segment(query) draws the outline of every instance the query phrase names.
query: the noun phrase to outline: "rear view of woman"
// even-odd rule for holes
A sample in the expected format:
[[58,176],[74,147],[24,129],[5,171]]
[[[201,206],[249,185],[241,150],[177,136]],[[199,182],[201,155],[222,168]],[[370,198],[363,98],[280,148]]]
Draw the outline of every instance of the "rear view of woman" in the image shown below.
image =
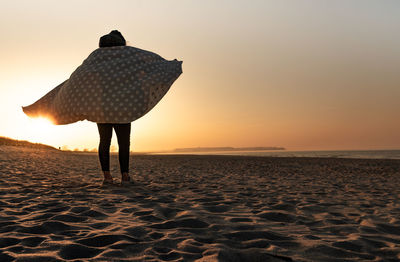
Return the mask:
[[51,120],[54,124],[63,125],[85,120],[97,123],[100,139],[98,151],[101,167],[104,177],[103,184],[113,184],[113,178],[110,172],[110,146],[113,130],[115,130],[119,147],[119,159],[122,185],[130,181],[129,170],[130,135],[132,122],[146,114],[159,102],[182,72],[182,62],[177,60],[167,60],[152,52],[126,45],[126,41],[120,32],[114,30],[108,34],[101,37],[99,43],[99,48],[93,51],[71,75],[69,79],[63,82],[37,101],[31,105],[22,108],[29,117],[45,117]]
[[[130,138],[131,127],[131,123],[97,123],[100,139],[98,150],[99,158],[104,177],[103,184],[113,184],[113,178],[110,172],[110,147],[113,128],[117,136],[119,151],[119,160],[121,175],[121,184],[130,182],[129,169]],[[116,46],[126,46],[126,41],[119,31],[113,30],[112,32],[101,37],[99,43],[99,48],[104,48]]]

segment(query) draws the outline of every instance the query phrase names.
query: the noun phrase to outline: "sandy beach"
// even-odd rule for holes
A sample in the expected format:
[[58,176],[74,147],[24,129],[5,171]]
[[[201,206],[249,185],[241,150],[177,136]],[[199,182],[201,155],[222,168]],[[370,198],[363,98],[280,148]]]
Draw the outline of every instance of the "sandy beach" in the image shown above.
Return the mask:
[[[67,152],[0,146],[0,261],[189,261],[400,261],[400,160],[393,160],[314,158],[281,158],[226,156],[165,155],[131,155],[131,174],[136,183],[126,186],[101,186],[102,179],[97,154]],[[117,156],[113,155],[111,161],[113,177],[120,179]]]

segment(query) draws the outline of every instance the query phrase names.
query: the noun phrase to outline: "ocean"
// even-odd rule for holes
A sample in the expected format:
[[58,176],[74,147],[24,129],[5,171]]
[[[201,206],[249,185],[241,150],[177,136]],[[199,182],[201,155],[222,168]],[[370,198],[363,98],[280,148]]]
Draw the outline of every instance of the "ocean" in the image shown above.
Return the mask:
[[371,159],[400,159],[400,150],[354,150],[332,151],[288,151],[225,151],[201,152],[196,152],[174,153],[171,154],[187,154],[210,155],[230,155],[253,156],[278,157],[312,157],[335,158],[348,158]]

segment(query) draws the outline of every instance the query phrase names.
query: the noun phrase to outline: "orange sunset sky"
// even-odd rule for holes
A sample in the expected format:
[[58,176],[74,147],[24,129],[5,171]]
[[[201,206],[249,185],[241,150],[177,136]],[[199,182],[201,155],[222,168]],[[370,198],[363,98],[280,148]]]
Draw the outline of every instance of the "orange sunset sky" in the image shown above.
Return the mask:
[[[99,37],[115,29],[120,30],[130,45],[155,52],[167,59],[183,60],[183,73],[160,103],[149,113],[132,124],[131,151],[166,150],[180,147],[235,146],[283,146],[290,150],[387,149],[400,149],[400,33],[400,1],[339,0],[335,1],[317,0],[288,1],[284,0],[221,1],[209,0],[202,1],[178,0],[81,1],[75,0],[61,1],[0,1],[0,30],[1,34],[0,63],[0,135],[72,149],[97,149],[99,138],[96,123],[85,121],[64,126],[54,126],[42,120],[29,119],[20,108],[34,102],[67,78],[98,45]],[[115,133],[112,144],[116,145]]]

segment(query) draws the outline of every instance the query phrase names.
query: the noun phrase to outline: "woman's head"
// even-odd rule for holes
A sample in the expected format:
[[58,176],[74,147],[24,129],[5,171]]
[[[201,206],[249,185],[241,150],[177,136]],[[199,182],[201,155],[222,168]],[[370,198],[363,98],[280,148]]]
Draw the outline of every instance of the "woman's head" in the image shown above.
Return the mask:
[[99,48],[103,47],[122,46],[126,46],[126,42],[124,38],[120,32],[116,30],[113,30],[108,34],[101,37],[99,41]]

